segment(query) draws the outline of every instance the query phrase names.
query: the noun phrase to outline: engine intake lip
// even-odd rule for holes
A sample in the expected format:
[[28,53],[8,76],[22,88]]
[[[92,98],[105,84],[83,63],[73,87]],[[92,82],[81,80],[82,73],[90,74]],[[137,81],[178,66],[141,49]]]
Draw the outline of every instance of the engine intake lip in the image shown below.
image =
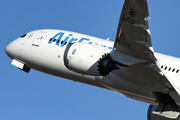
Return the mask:
[[69,70],[68,63],[69,65],[69,60],[67,56],[69,54],[67,54],[69,50],[74,43],[69,43],[66,49],[65,48],[64,57],[64,64]]

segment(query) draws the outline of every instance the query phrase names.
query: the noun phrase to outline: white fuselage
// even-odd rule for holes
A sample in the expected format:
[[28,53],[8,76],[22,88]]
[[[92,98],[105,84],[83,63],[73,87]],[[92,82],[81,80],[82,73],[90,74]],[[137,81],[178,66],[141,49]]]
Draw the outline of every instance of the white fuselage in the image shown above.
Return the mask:
[[[137,85],[131,82],[123,76],[119,75],[118,77],[111,75],[111,72],[108,76],[110,81],[114,81],[112,85],[108,84],[108,79],[103,79],[103,76],[99,76],[87,75],[71,71],[64,65],[64,53],[68,45],[69,44],[75,42],[80,42],[90,44],[95,46],[102,50],[105,53],[110,53],[113,49],[113,42],[111,41],[101,39],[73,32],[61,30],[51,30],[45,29],[47,30],[39,30],[30,32],[23,36],[10,43],[6,48],[6,52],[9,57],[18,61],[24,64],[30,68],[52,75],[75,81],[84,83],[103,88],[115,91],[123,94],[128,97],[135,99],[152,104],[157,105],[157,101],[154,98],[151,90],[149,90],[145,87]],[[173,57],[157,53],[154,53],[158,61],[159,66],[169,78],[169,79],[174,80],[177,85],[180,85],[180,59]],[[88,50],[91,51],[91,49]],[[81,65],[81,63],[78,64]]]

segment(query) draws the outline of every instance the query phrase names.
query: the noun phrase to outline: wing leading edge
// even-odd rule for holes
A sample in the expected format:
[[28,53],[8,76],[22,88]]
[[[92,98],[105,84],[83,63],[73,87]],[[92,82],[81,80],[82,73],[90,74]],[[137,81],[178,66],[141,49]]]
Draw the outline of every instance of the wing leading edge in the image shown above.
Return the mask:
[[[114,45],[114,51],[111,52],[111,55],[114,60],[127,65],[130,67],[121,67],[121,71],[124,75],[128,77],[130,81],[136,84],[142,85],[146,87],[151,90],[152,90],[153,93],[165,93],[171,96],[175,101],[178,106],[180,106],[179,97],[180,93],[180,89],[174,84],[173,85],[173,81],[169,79],[167,75],[162,71],[158,65],[158,62],[154,54],[150,36],[150,32],[148,22],[149,13],[148,10],[147,1],[145,0],[125,0],[125,1],[119,21],[116,34]],[[119,74],[116,72],[114,72],[114,74]]]

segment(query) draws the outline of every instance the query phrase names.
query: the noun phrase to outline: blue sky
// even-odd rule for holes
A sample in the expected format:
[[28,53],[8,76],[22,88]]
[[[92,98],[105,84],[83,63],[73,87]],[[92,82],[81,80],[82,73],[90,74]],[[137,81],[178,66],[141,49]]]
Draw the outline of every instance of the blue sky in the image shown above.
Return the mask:
[[[145,120],[147,115],[148,104],[133,100],[130,99],[113,92],[99,88],[67,80],[52,76],[32,70],[31,70],[29,74],[23,72],[11,65],[11,59],[7,57],[4,51],[5,46],[12,41],[27,32],[38,29],[59,29],[68,30],[106,39],[110,36],[110,40],[114,40],[115,35],[120,14],[123,6],[124,0],[47,0],[1,0],[0,3],[0,33],[1,37],[0,50],[0,73],[1,77],[0,82],[0,120],[55,120],[59,119],[64,120],[120,120],[124,119],[129,120],[135,119],[136,120]],[[179,9],[180,1],[178,0],[168,0],[162,1],[152,0],[148,0],[150,17],[149,23],[152,36],[151,37],[153,45],[155,51],[177,57],[180,57],[180,41],[179,34],[180,22]]]

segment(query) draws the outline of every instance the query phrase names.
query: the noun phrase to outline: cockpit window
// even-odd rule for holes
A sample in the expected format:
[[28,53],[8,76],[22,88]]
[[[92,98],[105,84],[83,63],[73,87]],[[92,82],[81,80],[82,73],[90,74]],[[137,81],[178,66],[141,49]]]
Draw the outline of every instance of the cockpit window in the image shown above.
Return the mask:
[[25,37],[27,34],[25,34],[21,36],[21,38]]

